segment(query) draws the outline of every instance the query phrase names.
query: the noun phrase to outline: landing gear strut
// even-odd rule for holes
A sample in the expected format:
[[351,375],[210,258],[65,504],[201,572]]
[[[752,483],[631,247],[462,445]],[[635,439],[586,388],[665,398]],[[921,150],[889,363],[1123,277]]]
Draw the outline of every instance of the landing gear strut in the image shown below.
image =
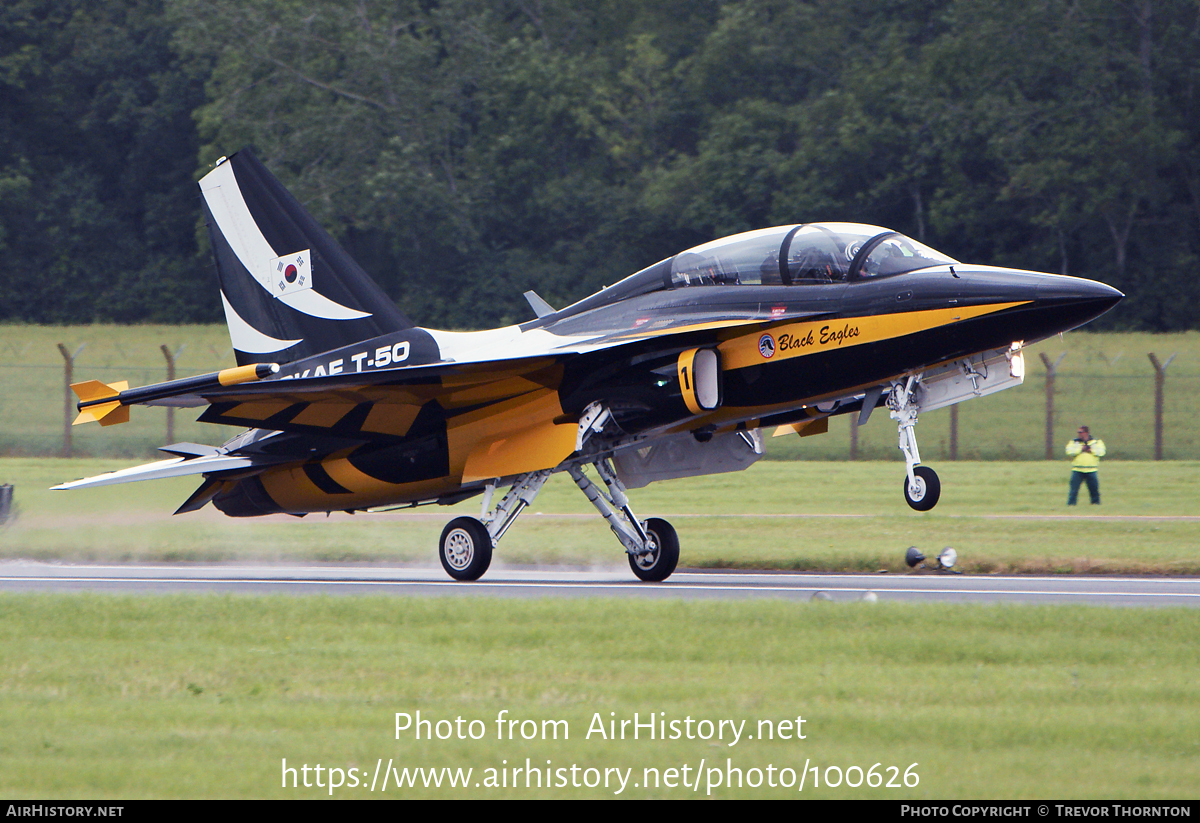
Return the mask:
[[461,517],[450,522],[443,531],[439,545],[439,558],[445,571],[454,579],[462,581],[478,580],[490,566],[493,549],[524,508],[531,504],[551,472],[539,471],[518,476],[493,512],[489,510],[496,483],[487,484],[479,518]]
[[[612,530],[626,550],[631,570],[642,581],[660,582],[668,578],[676,568],[679,556],[679,541],[676,531],[667,521],[657,518],[640,521],[631,510],[625,487],[617,475],[605,451],[596,448],[594,441],[611,421],[611,411],[597,403],[585,409],[579,423],[576,460],[555,470],[565,469],[588,499],[608,522]],[[494,547],[523,510],[530,505],[553,470],[543,470],[517,476],[509,490],[492,511],[491,505],[498,479],[485,486],[480,518],[460,517],[453,520],[444,528],[439,546],[439,556],[444,569],[452,578],[463,581],[476,580],[488,570]],[[583,466],[589,463],[594,466],[605,487],[601,488],[584,474]]]
[[606,458],[593,463],[607,489],[607,493],[588,478],[577,464],[567,468],[576,484],[603,517],[628,553],[630,568],[639,579],[650,582],[660,582],[668,578],[678,565],[679,543],[675,530],[666,520],[651,518],[643,523],[632,512],[624,487]]
[[887,402],[890,417],[898,423],[899,447],[903,453],[906,463],[906,477],[903,484],[905,500],[912,509],[919,511],[929,511],[936,505],[940,497],[940,481],[932,468],[920,465],[920,457],[914,429],[920,408],[913,398],[920,379],[920,375],[909,376],[903,384],[895,383],[888,395]]

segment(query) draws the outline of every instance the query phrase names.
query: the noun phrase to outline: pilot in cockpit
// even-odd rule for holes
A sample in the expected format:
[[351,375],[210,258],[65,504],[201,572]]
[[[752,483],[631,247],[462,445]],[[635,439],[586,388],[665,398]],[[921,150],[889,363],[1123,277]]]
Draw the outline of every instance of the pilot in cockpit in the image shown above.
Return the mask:
[[830,240],[828,233],[818,227],[798,231],[790,245],[788,267],[792,283],[799,284],[814,284],[829,283],[845,280],[845,265],[839,262],[836,246]]
[[789,261],[789,270],[791,274],[793,283],[830,283],[843,278],[844,272],[833,255],[818,248],[808,247],[799,250]]
[[778,250],[774,250],[765,258],[759,268],[760,278],[761,285],[777,286],[783,284],[779,264],[779,255]]
[[921,259],[913,254],[906,255],[899,239],[889,239],[879,244],[867,257],[863,262],[860,269],[860,276],[865,277],[885,276],[905,272],[914,269],[914,260]]
[[792,279],[794,283],[804,282],[811,283],[832,283],[835,275],[830,256],[814,250],[806,250],[802,257],[789,262],[789,269],[792,273]]

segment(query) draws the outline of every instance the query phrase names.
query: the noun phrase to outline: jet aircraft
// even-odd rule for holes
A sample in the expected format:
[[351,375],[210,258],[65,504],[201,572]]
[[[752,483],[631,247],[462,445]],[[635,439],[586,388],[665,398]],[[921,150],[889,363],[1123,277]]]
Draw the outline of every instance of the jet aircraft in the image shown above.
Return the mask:
[[196,511],[209,503],[233,517],[452,504],[481,494],[480,517],[454,517],[441,534],[438,557],[447,573],[457,580],[477,580],[488,568],[495,546],[553,473],[566,472],[610,525],[638,579],[662,582],[680,558],[677,532],[666,520],[635,515],[626,491],[660,480],[746,469],[763,455],[763,429],[806,436],[826,432],[830,416],[855,413],[860,426],[880,407],[896,421],[904,462],[903,495],[912,509],[930,510],[941,495],[937,473],[921,463],[914,428],[921,413],[1018,385],[1024,376],[1023,346],[1085,324],[1114,306],[1124,295],[1099,282],[1057,275],[964,264],[892,230],[850,223],[806,223],[761,229],[705,243],[657,263],[557,311],[533,292],[525,293],[535,318],[518,325],[464,334],[416,327],[248,149],[221,160],[199,183],[216,263],[220,295],[238,367],[140,388],[90,381],[75,385],[81,422],[109,425],[128,420],[130,404],[205,407],[199,420],[248,428],[219,447],[185,443],[163,446],[170,459],[56,486],[65,489],[196,474],[203,481],[176,513]]

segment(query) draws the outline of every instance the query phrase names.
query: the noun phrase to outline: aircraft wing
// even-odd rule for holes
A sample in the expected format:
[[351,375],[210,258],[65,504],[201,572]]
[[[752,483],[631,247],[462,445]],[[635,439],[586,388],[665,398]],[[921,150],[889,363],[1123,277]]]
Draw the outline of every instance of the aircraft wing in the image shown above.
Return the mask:
[[[526,395],[539,396],[557,389],[562,379],[564,362],[578,355],[638,345],[668,348],[695,344],[700,339],[716,339],[750,331],[751,327],[795,320],[796,316],[698,317],[661,326],[655,323],[633,328],[597,330],[592,333],[562,336],[543,332],[530,334],[438,363],[303,377],[277,377],[268,365],[250,366],[134,389],[91,381],[72,386],[81,397],[79,423],[97,420],[103,425],[127,421],[129,405],[207,406],[199,421],[293,432],[320,433],[373,440],[405,437],[422,408],[433,401],[447,413],[485,406]],[[505,348],[511,356],[496,358],[495,348]]]
[[[754,331],[755,327],[793,318],[752,318],[699,318],[667,327],[603,330],[581,335],[523,334],[508,347],[497,343],[478,352],[455,352],[459,359],[429,364],[308,376],[280,377],[278,366],[260,364],[133,389],[91,381],[73,386],[81,399],[78,423],[95,420],[105,425],[127,421],[129,405],[207,406],[198,419],[203,422],[322,437],[315,450],[286,455],[292,459],[361,443],[399,443],[434,426],[448,432],[452,451],[463,450],[461,477],[465,480],[502,476],[554,467],[576,450],[577,425],[566,416],[558,393],[570,360],[621,349],[626,357],[630,346],[667,352]],[[193,455],[65,484],[60,489],[202,473],[210,479],[239,471],[254,475],[277,462],[233,448],[233,454]],[[212,485],[201,489],[180,511],[202,506]],[[530,353],[496,358],[488,348]]]
[[198,419],[208,422],[287,431],[320,433],[373,440],[405,437],[421,410],[432,402],[448,413],[489,405],[527,395],[541,395],[558,388],[564,370],[559,359],[545,356],[472,363],[448,363],[318,377],[279,379],[211,390],[200,395],[210,405]]

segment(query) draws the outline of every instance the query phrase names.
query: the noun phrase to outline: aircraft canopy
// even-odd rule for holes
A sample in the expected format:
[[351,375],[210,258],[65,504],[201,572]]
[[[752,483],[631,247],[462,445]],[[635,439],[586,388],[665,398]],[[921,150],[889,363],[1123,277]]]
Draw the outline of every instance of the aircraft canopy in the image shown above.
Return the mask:
[[953,259],[898,233],[874,226],[845,223],[814,223],[761,229],[721,239],[695,247],[676,256],[671,263],[670,287],[702,285],[790,285],[832,283],[895,275],[929,267],[957,263]]
[[556,316],[568,316],[651,292],[682,287],[724,285],[812,285],[851,282],[901,274],[934,266],[956,264],[955,260],[901,234],[875,226],[846,223],[814,223],[762,229],[716,240],[697,246],[636,273],[566,308]]

